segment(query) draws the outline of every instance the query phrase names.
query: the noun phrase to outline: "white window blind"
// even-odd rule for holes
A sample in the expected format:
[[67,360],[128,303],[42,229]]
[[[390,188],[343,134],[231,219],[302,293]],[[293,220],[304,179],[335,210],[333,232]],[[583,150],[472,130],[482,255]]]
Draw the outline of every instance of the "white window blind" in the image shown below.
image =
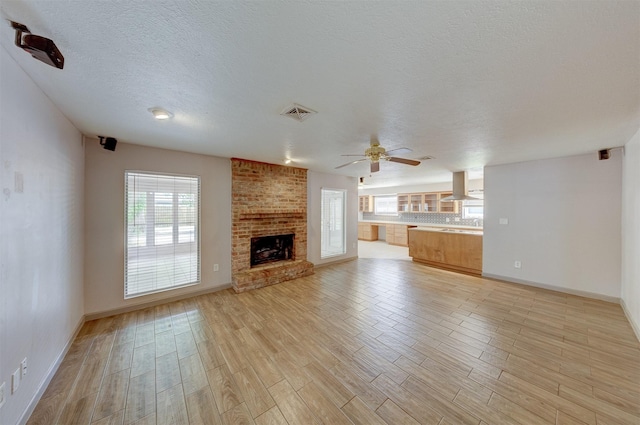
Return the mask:
[[346,190],[326,189],[321,189],[321,258],[324,258],[341,255],[346,253],[346,241],[345,220]]
[[199,283],[200,279],[199,225],[200,183],[199,177],[157,174],[125,171],[125,220],[126,224],[125,251],[125,299]]
[[374,214],[379,215],[398,215],[398,208],[397,195],[378,195],[374,197]]

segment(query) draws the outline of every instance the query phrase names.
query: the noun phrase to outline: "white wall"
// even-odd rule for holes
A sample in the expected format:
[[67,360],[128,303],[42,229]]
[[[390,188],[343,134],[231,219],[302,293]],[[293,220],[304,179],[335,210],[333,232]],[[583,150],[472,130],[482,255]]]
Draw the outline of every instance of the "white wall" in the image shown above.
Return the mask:
[[623,305],[639,339],[640,339],[640,131],[625,145],[625,154],[623,160],[623,185],[622,208],[622,280],[621,297]]
[[[615,301],[620,298],[621,278],[620,268],[621,250],[621,181],[622,152],[616,149],[609,160],[598,161],[596,152],[585,155],[486,167],[484,172],[485,206],[483,253],[483,274],[508,280],[561,289],[566,292],[594,296]],[[514,268],[514,260],[522,261],[522,269]],[[508,218],[508,225],[499,225],[499,218]]]
[[[307,250],[307,260],[317,265],[333,262],[345,259],[357,257],[358,190],[356,178],[308,171],[307,182],[308,235]],[[347,224],[346,228],[347,234],[346,240],[347,244],[347,253],[341,256],[333,257],[321,260],[321,188],[334,189],[342,189],[347,190]]]
[[[231,285],[231,168],[229,159],[146,147],[119,142],[114,152],[102,149],[97,140],[88,139],[86,147],[85,202],[85,314],[89,315],[125,309],[134,306],[191,293],[225,287]],[[201,176],[201,284],[165,292],[125,300],[123,295],[124,273],[124,170],[134,170],[196,175]],[[219,264],[219,272],[213,272],[213,264]]]
[[[0,90],[1,94],[0,137],[1,194],[0,200],[0,383],[6,382],[6,403],[0,411],[0,424],[16,424],[33,407],[32,400],[39,398],[40,389],[82,320],[83,310],[83,178],[84,160],[81,134],[49,100],[7,53],[4,48],[0,46]],[[24,356],[28,358],[28,371],[15,394],[10,395],[11,373],[18,368]],[[30,65],[44,66],[34,60]],[[51,67],[50,73],[61,72]]]

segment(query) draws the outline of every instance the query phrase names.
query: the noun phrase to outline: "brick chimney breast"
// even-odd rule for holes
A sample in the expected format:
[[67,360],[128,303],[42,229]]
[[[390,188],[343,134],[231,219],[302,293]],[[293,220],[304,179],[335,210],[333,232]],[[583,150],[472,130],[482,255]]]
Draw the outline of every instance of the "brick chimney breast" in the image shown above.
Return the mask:
[[[307,261],[307,169],[263,163],[236,158],[232,158],[232,279],[233,287],[236,292],[242,292],[313,274],[313,264]],[[250,254],[251,238],[256,237],[281,235],[294,234],[293,259],[251,267]]]

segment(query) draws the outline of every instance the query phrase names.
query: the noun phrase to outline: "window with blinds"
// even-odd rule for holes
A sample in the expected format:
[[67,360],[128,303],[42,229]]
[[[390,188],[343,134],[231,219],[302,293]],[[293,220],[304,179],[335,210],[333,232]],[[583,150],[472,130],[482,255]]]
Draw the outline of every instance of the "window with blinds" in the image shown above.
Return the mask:
[[199,231],[200,177],[172,175],[125,171],[125,298],[129,298],[195,284],[200,282],[200,254]]
[[338,189],[322,189],[321,190],[321,259],[346,254],[346,231],[345,227],[346,211],[346,191]]

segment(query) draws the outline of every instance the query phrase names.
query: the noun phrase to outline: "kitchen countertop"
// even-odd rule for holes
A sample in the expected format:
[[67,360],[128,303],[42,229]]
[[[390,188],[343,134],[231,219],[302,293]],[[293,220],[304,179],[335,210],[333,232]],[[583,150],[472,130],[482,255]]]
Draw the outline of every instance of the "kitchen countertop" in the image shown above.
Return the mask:
[[426,227],[421,226],[409,229],[409,230],[422,231],[441,233],[454,234],[461,234],[479,236],[483,236],[483,229],[475,227],[476,228],[455,228],[439,226],[437,227]]
[[429,231],[443,231],[440,229],[456,229],[474,231],[478,232],[482,235],[483,227],[468,226],[449,224],[422,223],[410,222],[391,221],[371,220],[358,220],[359,223],[390,225],[395,224],[411,226],[415,226],[414,229]]

